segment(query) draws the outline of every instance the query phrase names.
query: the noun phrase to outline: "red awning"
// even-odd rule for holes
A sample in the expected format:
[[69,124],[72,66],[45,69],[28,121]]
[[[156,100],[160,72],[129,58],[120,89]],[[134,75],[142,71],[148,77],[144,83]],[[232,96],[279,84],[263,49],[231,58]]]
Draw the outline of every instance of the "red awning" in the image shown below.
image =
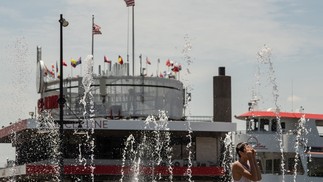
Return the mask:
[[244,119],[253,117],[270,118],[277,118],[275,117],[284,118],[297,118],[299,119],[303,117],[307,119],[323,120],[323,114],[302,113],[288,112],[276,112],[278,113],[271,111],[249,111],[251,112],[247,112],[238,116],[236,116],[237,119],[246,120]]

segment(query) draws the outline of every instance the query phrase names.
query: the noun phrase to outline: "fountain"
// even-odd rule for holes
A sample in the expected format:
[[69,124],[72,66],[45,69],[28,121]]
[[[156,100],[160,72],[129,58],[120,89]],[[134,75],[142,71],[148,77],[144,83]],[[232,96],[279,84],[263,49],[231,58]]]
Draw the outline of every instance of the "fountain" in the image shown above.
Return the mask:
[[[172,175],[173,164],[171,155],[172,149],[170,146],[170,133],[168,132],[169,128],[167,127],[168,121],[168,117],[164,111],[160,111],[159,115],[156,117],[152,116],[148,116],[145,122],[145,127],[146,131],[144,131],[139,134],[137,140],[131,133],[125,143],[124,149],[122,153],[122,175],[119,181],[121,182],[124,181],[125,175],[125,171],[127,171],[129,180],[134,182],[141,181],[157,181],[162,179],[159,166],[166,166],[168,171],[169,176],[167,177],[169,181],[172,181],[173,176]],[[126,165],[130,166],[130,168],[126,169]],[[146,176],[148,172],[150,175]]]
[[[82,79],[83,89],[84,87],[84,93],[83,97],[80,102],[83,106],[84,110],[83,115],[83,121],[88,121],[86,122],[90,123],[89,132],[87,133],[86,140],[85,144],[86,144],[90,151],[90,165],[89,165],[91,172],[91,181],[94,182],[94,168],[95,170],[94,161],[94,156],[95,140],[93,136],[94,136],[95,123],[94,119],[95,115],[93,95],[92,91],[93,77],[93,64],[94,64],[92,55],[88,55],[85,60],[86,66],[86,70],[85,74]],[[79,158],[83,158],[81,156],[81,154]]]
[[[278,177],[279,181],[296,181],[306,179],[304,171],[310,170],[310,175],[317,175],[317,171],[312,167],[305,168],[304,161],[309,160],[308,165],[313,165],[312,154],[317,160],[317,155],[314,151],[321,151],[314,145],[316,141],[309,139],[317,132],[310,127],[316,126],[313,121],[321,116],[301,113],[297,125],[288,123],[293,119],[289,113],[281,112],[278,103],[278,89],[271,59],[271,50],[266,46],[257,53],[259,61],[256,86],[260,87],[261,66],[268,66],[272,97],[276,108],[260,113],[263,98],[258,87],[254,90],[248,113],[235,117],[247,121],[247,132],[235,132],[235,126],[231,121],[231,112],[224,116],[220,108],[214,109],[214,119],[191,116],[189,105],[192,89],[186,76],[182,79],[186,82],[186,88],[179,78],[179,73],[175,73],[175,78],[147,77],[142,75],[134,76],[127,76],[128,64],[114,64],[111,70],[93,72],[93,57],[89,56],[84,60],[86,64],[83,76],[75,77],[68,77],[64,79],[64,95],[67,101],[64,107],[64,151],[63,149],[65,179],[75,181],[93,181],[102,180],[126,182],[131,181],[210,181],[214,180],[231,181],[230,165],[234,158],[234,143],[240,140],[250,142],[258,152],[257,159],[261,166],[264,176]],[[57,97],[59,80],[55,78],[48,78],[45,62],[38,58],[39,84],[38,117],[19,121],[0,130],[0,141],[11,141],[16,147],[16,162],[10,170],[0,169],[0,178],[15,181],[21,181],[27,179],[34,181],[40,180],[59,181],[59,161],[57,160],[59,152],[57,125],[58,111]],[[192,62],[192,58],[188,54],[191,48],[189,37],[185,35],[185,44],[182,51],[185,63],[189,66]],[[231,96],[220,98],[214,90],[215,98],[221,101],[215,101],[215,105],[224,107],[231,111],[231,106],[226,101],[231,100]],[[221,66],[218,77],[214,79],[214,84],[230,80],[225,74],[225,69]],[[231,85],[226,83],[224,88],[213,86],[230,94]],[[86,132],[80,136],[81,130]],[[276,137],[275,141],[268,140]],[[186,75],[191,74],[187,70]]]
[[[257,65],[256,86],[252,92],[252,98],[249,104],[248,112],[235,117],[238,119],[246,121],[246,131],[239,131],[232,134],[234,145],[240,142],[247,142],[257,150],[257,161],[261,169],[263,181],[318,181],[322,180],[320,170],[311,163],[313,153],[319,161],[321,157],[318,154],[322,152],[321,145],[322,140],[319,135],[317,128],[323,115],[300,112],[285,112],[281,110],[278,104],[278,87],[276,81],[275,73],[271,59],[272,50],[265,45],[257,54],[259,64]],[[261,94],[266,91],[270,93],[265,95],[271,95],[274,101],[268,102],[274,104],[274,108],[263,109],[265,97]],[[261,81],[262,69],[260,69],[263,65],[267,69],[269,83],[267,84]],[[225,142],[226,148],[230,148],[231,143]],[[266,88],[269,84],[271,88]],[[263,88],[263,92],[259,91]],[[314,144],[315,149],[312,148]],[[315,150],[317,152],[311,152]]]
[[284,182],[285,180],[285,166],[283,137],[283,130],[281,126],[281,121],[279,113],[280,112],[280,108],[278,104],[278,99],[279,95],[278,86],[276,82],[276,78],[275,73],[271,59],[271,56],[272,52],[270,48],[265,45],[264,46],[258,53],[257,52],[259,62],[260,64],[264,64],[268,65],[268,73],[269,81],[272,87],[272,94],[273,102],[275,106],[274,112],[275,112],[277,123],[277,140],[279,141],[279,145],[281,154],[281,161],[282,181]]
[[[58,181],[62,180],[77,181],[180,181],[209,181],[222,178],[223,169],[220,165],[222,150],[220,140],[224,137],[226,132],[235,130],[235,124],[223,119],[212,120],[211,117],[197,117],[191,116],[189,105],[192,89],[190,83],[186,83],[186,88],[180,79],[181,68],[179,63],[167,66],[167,69],[174,70],[174,75],[170,77],[147,77],[143,75],[128,76],[127,72],[129,67],[128,63],[121,64],[117,63],[113,64],[110,69],[93,73],[93,57],[89,56],[81,63],[86,65],[82,76],[69,76],[63,79],[63,94],[66,100],[64,107],[63,148],[60,148],[58,125],[59,111],[58,98],[60,78],[53,77],[45,62],[41,58],[41,48],[37,47],[37,90],[39,94],[36,117],[20,120],[0,130],[0,142],[11,142],[16,148],[16,160],[13,167],[0,169],[0,179],[8,181]],[[189,53],[192,47],[188,36],[186,34],[184,47],[182,53],[187,68],[184,75],[189,75],[189,65],[193,63]],[[64,175],[60,174],[61,164],[58,156],[63,156]]]

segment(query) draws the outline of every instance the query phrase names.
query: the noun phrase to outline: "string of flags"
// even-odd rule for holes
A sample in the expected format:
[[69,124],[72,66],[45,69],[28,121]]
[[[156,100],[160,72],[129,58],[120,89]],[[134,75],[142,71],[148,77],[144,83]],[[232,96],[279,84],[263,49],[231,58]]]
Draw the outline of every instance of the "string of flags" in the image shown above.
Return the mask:
[[[166,68],[167,66],[168,71],[164,71],[160,72],[157,69],[157,77],[166,78],[175,78],[176,73],[179,73],[182,69],[182,65],[169,59],[167,59],[165,63]],[[55,78],[55,71],[58,79],[59,77],[60,79],[59,70],[59,65],[57,61],[56,64],[56,70],[54,64],[51,65],[51,69],[49,69],[45,64],[45,71],[44,75],[49,77],[51,78]],[[72,68],[76,68],[78,65],[82,64],[82,59],[80,56],[77,60],[73,58],[70,59],[70,63]],[[112,64],[112,60],[107,57],[109,56],[104,55],[103,59],[103,63]],[[147,66],[152,64],[152,61],[148,58],[150,57],[146,57],[146,68],[143,68],[143,70],[148,70]],[[121,55],[118,55],[118,58],[116,63],[121,65],[124,63],[123,59]],[[62,63],[64,67],[67,67],[68,65],[64,59]],[[160,63],[160,59],[158,59],[157,62],[158,66]],[[190,74],[190,71],[187,67],[187,73]],[[143,75],[147,76],[147,72]],[[153,77],[153,73],[149,76]]]

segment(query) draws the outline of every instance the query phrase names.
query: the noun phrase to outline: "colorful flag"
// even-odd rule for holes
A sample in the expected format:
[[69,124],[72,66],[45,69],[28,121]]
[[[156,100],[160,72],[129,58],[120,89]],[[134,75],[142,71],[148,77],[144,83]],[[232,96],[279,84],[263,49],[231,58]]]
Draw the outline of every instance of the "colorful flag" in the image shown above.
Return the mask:
[[148,58],[147,56],[146,58],[146,63],[150,65],[151,65],[151,63],[149,59]]
[[118,63],[122,65],[123,63],[123,59],[119,54],[118,59]]
[[171,62],[169,59],[166,61],[166,66],[168,67],[173,66],[172,60]]
[[159,77],[163,78],[164,76],[161,72],[159,76]]
[[93,26],[92,33],[95,34],[102,34],[101,30],[100,32],[101,27],[95,24],[93,24]]
[[81,58],[80,56],[76,64],[78,65],[82,63]]
[[107,63],[111,64],[111,60],[108,59],[108,57],[104,56],[104,62]]
[[44,75],[47,76],[48,76],[49,70],[45,64],[45,70]]
[[55,72],[54,71],[50,71],[51,77],[54,78],[55,78]]
[[176,73],[177,72],[179,72],[179,67],[178,66],[174,66],[172,69],[172,71]]
[[50,73],[53,78],[55,78],[55,67],[53,63],[52,65],[52,71],[51,69]]
[[67,62],[66,64],[65,60],[63,60],[63,66],[67,66]]
[[135,1],[133,0],[125,0],[125,2],[128,8],[130,6],[135,6]]
[[175,63],[173,68],[171,70],[176,73],[180,71],[181,69],[181,65],[180,65],[176,63]]
[[71,66],[75,68],[77,65],[77,61],[76,60],[72,58],[71,61]]
[[47,72],[48,72],[50,77],[55,78],[55,75],[54,64],[52,64],[52,70],[50,70],[46,67]]

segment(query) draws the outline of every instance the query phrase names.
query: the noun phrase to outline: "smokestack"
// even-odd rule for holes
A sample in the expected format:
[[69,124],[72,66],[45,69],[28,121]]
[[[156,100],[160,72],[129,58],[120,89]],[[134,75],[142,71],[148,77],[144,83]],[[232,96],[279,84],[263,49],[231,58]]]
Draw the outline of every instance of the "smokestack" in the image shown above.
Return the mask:
[[41,56],[41,47],[39,46],[37,46],[37,62],[38,62],[42,59]]
[[214,76],[213,79],[213,121],[222,122],[232,122],[232,118],[231,117],[232,113],[231,104],[231,77],[225,75],[225,67],[218,67],[219,76]]

